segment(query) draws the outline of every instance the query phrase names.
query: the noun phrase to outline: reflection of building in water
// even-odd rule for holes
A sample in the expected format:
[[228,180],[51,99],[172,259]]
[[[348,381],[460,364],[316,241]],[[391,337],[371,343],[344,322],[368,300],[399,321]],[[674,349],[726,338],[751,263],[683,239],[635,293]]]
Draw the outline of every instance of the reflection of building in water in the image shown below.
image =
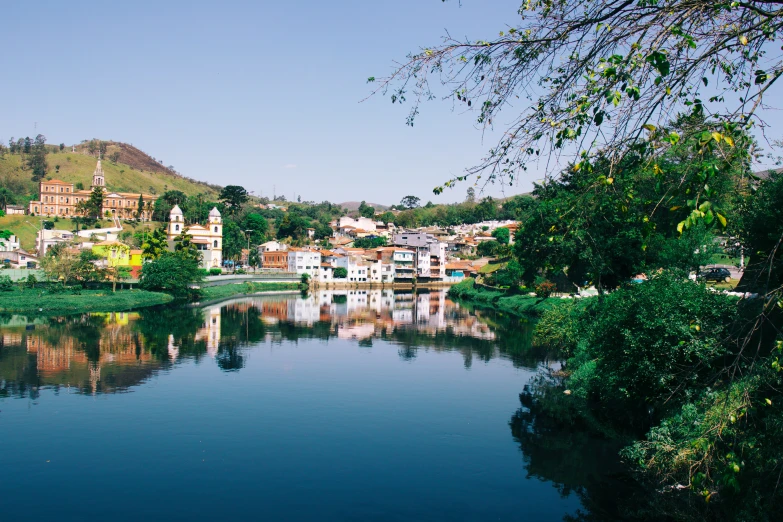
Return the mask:
[[205,321],[200,329],[196,332],[195,341],[205,341],[208,354],[214,358],[218,352],[221,328],[221,307],[218,305],[203,310],[205,318]]
[[336,326],[338,338],[349,339],[366,339],[389,328],[402,327],[414,327],[419,332],[431,335],[448,330],[456,335],[473,337],[485,340],[495,340],[494,332],[486,325],[447,299],[446,292],[438,291],[417,294],[407,293],[397,293],[389,289],[324,289],[303,298],[282,298],[278,301],[263,300],[255,305],[262,310],[262,317],[267,323],[288,322],[310,326],[317,322],[329,322]]
[[375,325],[372,323],[362,323],[360,324],[356,324],[344,327],[342,326],[338,328],[337,336],[341,339],[354,339],[354,340],[371,338],[375,333]]

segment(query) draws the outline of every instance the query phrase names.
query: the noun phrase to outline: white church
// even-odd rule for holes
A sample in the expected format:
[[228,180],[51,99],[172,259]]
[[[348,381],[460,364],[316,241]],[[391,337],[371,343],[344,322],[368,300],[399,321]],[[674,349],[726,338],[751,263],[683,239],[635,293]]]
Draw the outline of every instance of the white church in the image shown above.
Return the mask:
[[174,249],[174,239],[182,233],[188,235],[201,254],[201,267],[205,269],[221,267],[222,263],[222,216],[216,207],[210,211],[207,225],[203,226],[198,224],[186,225],[184,221],[183,212],[177,204],[170,213],[170,218],[167,230],[167,239],[170,250]]

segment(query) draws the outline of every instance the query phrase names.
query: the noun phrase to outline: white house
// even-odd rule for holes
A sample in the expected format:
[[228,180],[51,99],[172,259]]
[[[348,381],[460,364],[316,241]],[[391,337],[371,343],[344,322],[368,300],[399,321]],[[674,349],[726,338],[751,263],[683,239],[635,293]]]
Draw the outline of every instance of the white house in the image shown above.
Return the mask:
[[16,250],[20,248],[20,244],[16,235],[12,235],[7,239],[0,237],[0,251],[8,252]]
[[447,244],[440,241],[430,234],[419,232],[402,232],[404,233],[395,234],[393,242],[395,246],[404,246],[414,251],[414,266],[417,277],[424,278],[437,278],[441,279],[445,277],[446,251]]
[[336,225],[339,230],[349,226],[355,229],[360,229],[369,232],[376,232],[376,222],[372,219],[364,217],[354,218],[347,216],[345,216],[340,218]]
[[275,240],[271,240],[262,244],[258,246],[259,252],[271,252],[284,251],[288,249],[288,246]]
[[319,279],[321,264],[321,253],[317,251],[304,250],[298,249],[292,249],[288,251],[288,271],[300,274],[306,273],[312,278]]
[[74,239],[74,235],[71,231],[57,230],[51,230],[41,229],[37,234],[37,254],[39,257],[43,257],[49,249],[56,244],[61,243],[66,243],[71,241]]

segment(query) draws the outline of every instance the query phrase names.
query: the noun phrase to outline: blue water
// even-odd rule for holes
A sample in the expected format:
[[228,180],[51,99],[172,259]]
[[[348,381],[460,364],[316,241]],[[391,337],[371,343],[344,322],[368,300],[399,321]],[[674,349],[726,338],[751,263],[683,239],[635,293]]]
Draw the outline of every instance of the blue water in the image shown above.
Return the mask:
[[[581,507],[576,494],[561,495],[549,480],[528,477],[524,456],[509,427],[510,418],[520,408],[519,393],[535,371],[493,346],[494,355],[468,364],[458,335],[449,349],[401,343],[381,334],[378,315],[371,346],[354,339],[308,337],[309,324],[297,325],[302,334],[292,341],[279,336],[280,323],[267,321],[257,336],[237,334],[249,326],[242,314],[265,316],[261,310],[239,302],[220,309],[221,334],[217,355],[207,347],[200,356],[173,356],[120,361],[114,356],[86,362],[78,349],[72,352],[68,369],[61,360],[48,369],[41,347],[37,353],[11,344],[21,334],[23,343],[53,326],[0,327],[7,343],[0,350],[0,372],[6,394],[0,401],[0,508],[3,520],[269,520],[365,520],[392,521],[561,520]],[[119,332],[111,351],[146,318],[140,317],[113,329],[102,325],[101,335]],[[242,361],[227,372],[218,363],[225,341]],[[349,312],[325,321],[337,332],[358,320]],[[467,314],[440,300],[454,324],[463,324]],[[417,329],[416,323],[390,325],[384,328]],[[118,385],[127,372],[138,376]],[[241,311],[229,320],[232,305]],[[502,341],[484,339],[491,347]]]

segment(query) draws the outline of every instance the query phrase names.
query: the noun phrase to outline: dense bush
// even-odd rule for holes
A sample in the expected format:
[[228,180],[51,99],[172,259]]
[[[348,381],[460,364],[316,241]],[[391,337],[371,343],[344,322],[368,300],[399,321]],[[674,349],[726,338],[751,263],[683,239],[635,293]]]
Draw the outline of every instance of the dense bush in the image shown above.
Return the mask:
[[184,257],[170,252],[164,252],[157,260],[143,264],[140,285],[143,289],[161,291],[168,293],[179,299],[195,299],[199,297],[201,291],[193,286],[202,280],[200,269],[197,261],[193,259]]
[[333,277],[337,279],[343,279],[347,278],[348,274],[347,268],[343,267],[338,267],[336,268],[335,268],[333,273]]
[[703,284],[696,284],[668,273],[664,273],[642,284],[625,288],[593,301],[581,319],[584,326],[583,341],[576,346],[575,354],[568,364],[575,373],[570,385],[574,392],[592,402],[603,415],[629,427],[648,427],[651,422],[660,418],[689,394],[693,388],[710,384],[727,349],[721,342],[729,333],[729,326],[736,317],[736,304],[725,296],[711,292]]
[[549,281],[544,281],[539,284],[535,286],[535,292],[536,296],[544,298],[548,297],[555,293],[557,289],[557,285]]
[[1,292],[5,292],[10,291],[14,289],[14,285],[12,280],[7,276],[0,276],[0,290]]
[[209,269],[209,275],[214,276],[218,276],[222,274],[222,269],[218,267],[214,267]]

